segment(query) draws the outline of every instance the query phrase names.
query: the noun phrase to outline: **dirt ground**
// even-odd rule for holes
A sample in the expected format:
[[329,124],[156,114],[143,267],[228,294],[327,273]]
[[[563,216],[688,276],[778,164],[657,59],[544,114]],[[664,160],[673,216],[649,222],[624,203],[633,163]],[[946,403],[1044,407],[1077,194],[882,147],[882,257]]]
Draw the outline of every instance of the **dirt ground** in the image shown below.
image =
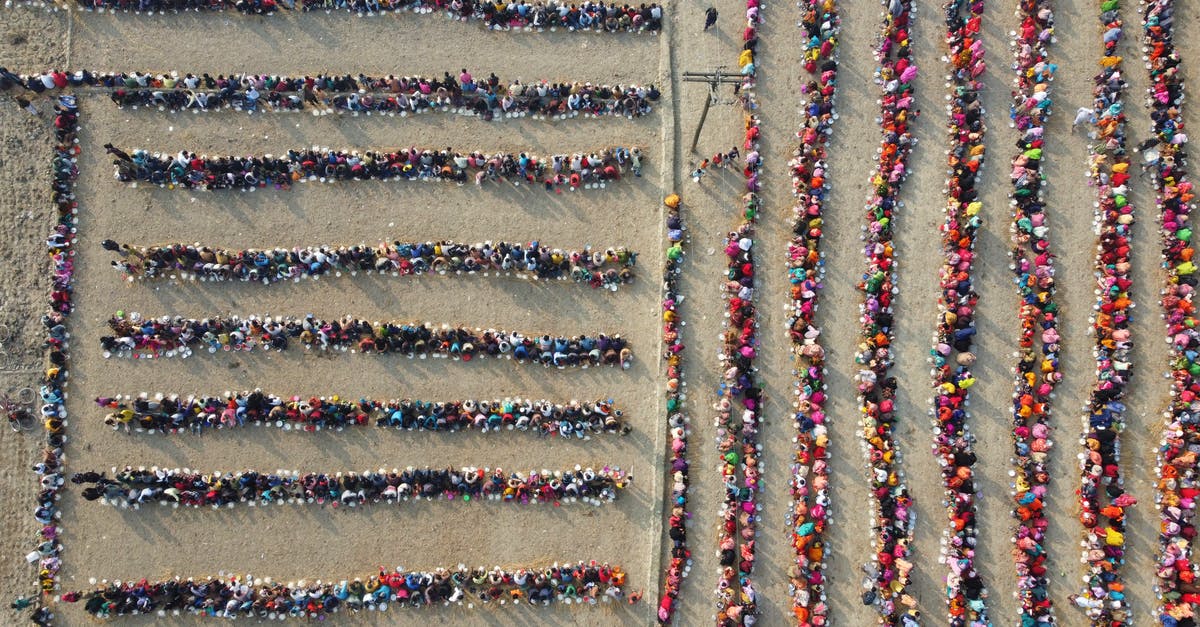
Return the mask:
[[[692,573],[684,585],[678,625],[710,623],[717,564],[712,544],[721,489],[712,442],[721,319],[722,238],[736,220],[743,180],[731,169],[693,183],[688,176],[698,159],[741,142],[741,113],[727,103],[712,107],[696,155],[687,151],[707,87],[682,81],[682,72],[733,66],[741,41],[743,2],[716,0],[718,27],[701,34],[705,2],[671,2],[667,30],[659,36],[492,33],[435,16],[126,16],[50,13],[21,6],[0,12],[0,64],[21,72],[48,67],[196,72],[428,74],[468,67],[476,75],[659,84],[664,98],[651,116],[640,120],[482,121],[442,115],[397,118],[221,113],[199,115],[117,110],[100,94],[82,98],[81,229],[72,368],[70,469],[102,469],[126,463],[216,469],[364,470],[421,463],[550,468],[607,462],[631,470],[638,479],[616,504],[598,508],[445,504],[335,512],[309,507],[213,511],[116,510],[68,496],[64,502],[65,587],[86,587],[88,579],[245,572],[282,579],[350,577],[384,565],[516,564],[583,558],[622,562],[650,600],[660,586],[663,419],[657,346],[662,193],[680,191],[691,238],[683,285],[687,375],[693,424]],[[97,340],[115,309],[148,314],[356,315],[512,327],[534,332],[620,332],[632,340],[637,361],[630,371],[547,372],[489,362],[467,364],[346,355],[329,358],[304,353],[220,355],[149,363],[101,358]],[[635,427],[629,437],[543,442],[524,435],[298,434],[263,430],[170,439],[112,433],[89,400],[98,395],[141,392],[213,393],[256,387],[279,393],[459,398],[513,395],[570,399],[614,396]],[[564,247],[626,245],[641,253],[639,282],[615,294],[572,285],[546,286],[483,278],[329,278],[297,285],[125,284],[98,243],[109,236],[138,244],[183,241],[235,247],[373,242],[379,239],[534,239]],[[175,151],[270,153],[298,146],[373,148],[409,145],[549,153],[637,143],[651,154],[644,178],[561,196],[534,190],[410,183],[307,184],[289,192],[197,193],[119,186],[99,146],[106,143]],[[852,380],[862,258],[857,236],[878,134],[872,50],[879,17],[875,2],[842,2],[841,72],[828,179],[833,183],[824,244],[828,273],[820,311],[829,363],[834,518],[828,588],[838,624],[870,625],[873,614],[858,601],[869,509]],[[1093,301],[1092,190],[1086,186],[1087,138],[1069,126],[1076,108],[1087,105],[1101,38],[1092,2],[1057,2],[1055,111],[1047,130],[1048,201],[1059,265],[1066,367],[1055,401],[1056,443],[1050,505],[1051,592],[1062,625],[1087,623],[1068,601],[1080,582],[1076,453],[1093,372],[1087,319]],[[937,462],[930,453],[928,350],[934,322],[946,142],[940,6],[927,3],[912,29],[919,66],[917,145],[896,228],[902,292],[898,300],[899,443],[916,507],[914,591],[930,624],[945,624],[938,548],[945,521]],[[764,626],[789,623],[787,498],[792,371],[786,335],[786,250],[793,198],[786,163],[795,146],[801,73],[793,3],[767,3],[758,60],[765,169],[759,245],[765,477],[757,582]],[[980,233],[978,365],[970,410],[981,476],[979,564],[990,589],[992,619],[1006,625],[1017,615],[1010,548],[1009,421],[1016,298],[1008,269],[1008,165],[1017,135],[1008,125],[1013,4],[989,5],[986,13],[988,161],[982,187],[986,224]],[[0,366],[3,388],[32,384],[46,280],[26,268],[43,268],[49,131],[1,96],[0,223],[9,244],[0,250],[0,322],[15,330]],[[1152,190],[1144,178],[1132,186],[1141,221],[1135,230],[1136,364],[1123,449],[1130,491],[1142,502],[1131,513],[1126,578],[1138,622],[1153,622],[1153,557],[1157,544],[1152,482],[1166,355],[1156,301],[1160,280]],[[33,440],[0,436],[1,592],[28,592],[34,575],[23,559],[32,536]],[[354,620],[401,624],[649,624],[654,603],[631,608],[515,610],[511,607],[366,615]],[[1136,6],[1126,10],[1130,137],[1135,144],[1148,135]],[[1189,36],[1200,6],[1179,1],[1177,42],[1184,60],[1200,59],[1200,46]],[[86,624],[81,608],[64,608],[62,624]]]
[[[50,203],[49,182],[49,161],[53,138],[50,115],[42,105],[42,117],[35,118],[15,105],[8,96],[0,96],[0,163],[4,184],[0,184],[0,226],[5,242],[0,248],[0,385],[0,391],[12,393],[21,388],[36,387],[40,377],[42,330],[40,322],[50,284],[44,241],[57,215]],[[35,475],[30,469],[42,438],[36,433],[21,436],[5,429],[0,441],[0,593],[6,606],[13,596],[30,594],[36,583],[35,571],[24,559],[38,528],[32,514],[37,491]],[[0,65],[16,69],[66,63],[65,15],[23,10],[3,12],[0,22]],[[8,621],[6,608],[0,614]]]

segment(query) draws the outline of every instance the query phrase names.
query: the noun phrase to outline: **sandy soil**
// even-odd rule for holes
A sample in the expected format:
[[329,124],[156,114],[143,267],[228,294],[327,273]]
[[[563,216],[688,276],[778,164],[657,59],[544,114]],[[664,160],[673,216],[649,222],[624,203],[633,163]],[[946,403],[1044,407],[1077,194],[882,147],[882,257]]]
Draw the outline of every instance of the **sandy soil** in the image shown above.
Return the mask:
[[[0,96],[0,166],[5,182],[0,187],[0,223],[5,242],[0,251],[0,324],[8,329],[0,337],[0,391],[12,393],[23,387],[36,387],[40,377],[42,332],[39,320],[49,288],[44,240],[55,218],[49,195],[49,158],[53,137],[48,111],[41,105],[42,117],[37,118],[18,108],[9,96]],[[36,584],[35,572],[25,560],[37,527],[32,515],[36,493],[35,475],[29,470],[42,439],[37,432],[23,436],[5,429],[0,439],[0,533],[0,594],[5,599],[31,594]],[[0,22],[0,65],[12,68],[64,64],[66,55],[66,39],[46,33],[61,33],[66,20],[64,15],[23,10],[18,12],[5,11]]]
[[[719,28],[700,34],[706,3],[674,2],[668,29],[659,37],[492,33],[435,17],[293,17],[77,15],[72,19],[23,8],[4,12],[0,62],[11,68],[71,67],[201,71],[432,73],[465,67],[506,77],[660,83],[665,101],[647,119],[484,123],[445,115],[400,119],[118,111],[101,96],[84,98],[80,192],[84,200],[73,368],[71,468],[165,464],[217,469],[361,470],[423,462],[521,467],[609,463],[632,469],[639,479],[617,504],[596,509],[435,504],[408,509],[332,512],[309,508],[126,512],[66,498],[66,586],[85,586],[89,577],[121,578],[238,570],[282,578],[351,576],[381,565],[425,566],[595,558],[623,562],[651,598],[659,585],[662,434],[656,323],[661,240],[659,194],[677,188],[684,196],[691,239],[683,286],[693,447],[693,572],[684,586],[679,625],[710,622],[716,565],[712,542],[720,494],[712,426],[721,312],[722,237],[735,223],[742,178],[734,171],[713,173],[697,186],[687,176],[696,160],[741,142],[741,113],[726,103],[712,108],[696,155],[687,150],[707,87],[679,81],[680,73],[734,65],[743,25],[739,0],[717,0]],[[147,390],[210,393],[257,386],[278,392],[447,398],[506,394],[571,398],[612,395],[626,408],[635,430],[625,439],[535,442],[527,436],[360,434],[308,436],[264,431],[169,440],[111,433],[89,401],[94,395]],[[567,333],[605,330],[630,336],[638,358],[632,371],[545,372],[490,362],[465,364],[344,355],[206,355],[151,364],[101,359],[96,340],[116,308],[150,314],[267,313],[414,318]],[[625,244],[641,252],[641,281],[617,293],[489,279],[343,277],[288,286],[124,284],[98,244],[106,236],[146,244],[178,239],[230,246],[372,242],[379,238],[534,238],[564,246]],[[598,191],[549,196],[538,190],[407,184],[308,185],[289,192],[199,194],[117,186],[99,146],[107,143],[214,152],[278,152],[291,146],[376,147],[417,145],[552,152],[635,142],[651,150],[646,176]],[[863,540],[870,528],[851,374],[862,258],[857,235],[877,138],[872,46],[879,23],[874,2],[843,2],[841,78],[830,168],[834,189],[826,222],[827,280],[819,316],[829,353],[835,522],[831,535],[830,601],[839,624],[868,624],[874,619],[858,600]],[[1060,66],[1046,154],[1068,364],[1057,398],[1050,548],[1056,576],[1051,589],[1063,625],[1086,623],[1068,603],[1080,576],[1075,500],[1077,437],[1093,376],[1087,318],[1092,302],[1091,189],[1086,186],[1086,137],[1069,127],[1073,110],[1088,103],[1100,38],[1091,3],[1073,0],[1057,9],[1059,41],[1051,53]],[[940,7],[930,2],[914,24],[922,116],[896,235],[901,258],[897,347],[902,424],[897,433],[917,506],[914,591],[932,624],[944,624],[938,544],[945,521],[936,462],[930,452],[928,352],[934,320],[945,151]],[[787,467],[791,454],[790,357],[784,329],[785,263],[792,200],[786,166],[798,124],[799,54],[792,3],[769,3],[761,35],[759,92],[766,162],[760,235],[766,483],[757,577],[765,625],[788,623]],[[978,369],[971,408],[982,477],[980,555],[997,624],[1014,618],[1008,487],[1010,368],[1016,299],[1007,268],[1007,165],[1016,135],[1008,126],[1010,2],[987,12],[989,158],[982,190],[987,222],[980,235]],[[1156,517],[1152,504],[1153,452],[1165,393],[1163,332],[1157,316],[1157,241],[1149,183],[1139,179],[1132,194],[1143,220],[1135,230],[1137,378],[1132,388],[1124,457],[1132,492],[1144,503],[1133,511],[1126,574],[1136,615],[1151,620]],[[49,134],[12,105],[0,109],[5,179],[0,195],[7,246],[0,255],[1,322],[15,326],[41,311],[45,285],[13,268],[41,267],[46,177],[44,159]],[[31,532],[31,439],[0,437],[4,593],[25,591],[33,576],[22,560]],[[372,622],[480,624],[645,624],[653,619],[649,603],[635,609],[517,611],[507,608],[366,616]],[[1130,136],[1144,138],[1150,123],[1138,99],[1147,84],[1139,59],[1136,6],[1126,6]],[[21,348],[18,369],[37,365],[31,326]],[[1184,59],[1200,58],[1198,45],[1183,32],[1177,37]],[[1181,1],[1178,25],[1200,18],[1196,6]],[[26,385],[29,376],[3,372],[4,386]],[[63,612],[64,625],[87,622],[76,607]]]

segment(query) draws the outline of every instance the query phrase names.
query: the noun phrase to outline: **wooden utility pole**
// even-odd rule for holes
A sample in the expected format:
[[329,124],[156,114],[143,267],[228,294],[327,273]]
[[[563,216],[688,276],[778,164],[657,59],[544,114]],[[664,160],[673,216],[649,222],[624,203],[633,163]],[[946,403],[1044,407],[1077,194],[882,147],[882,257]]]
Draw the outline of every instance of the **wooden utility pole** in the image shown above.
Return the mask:
[[740,74],[722,71],[724,66],[718,66],[715,70],[708,72],[684,72],[682,81],[689,82],[698,82],[707,83],[710,87],[709,92],[705,100],[700,119],[694,134],[690,150],[695,153],[699,137],[705,122],[711,104],[717,97],[719,85],[730,84],[735,85],[735,94],[737,87],[743,82]]

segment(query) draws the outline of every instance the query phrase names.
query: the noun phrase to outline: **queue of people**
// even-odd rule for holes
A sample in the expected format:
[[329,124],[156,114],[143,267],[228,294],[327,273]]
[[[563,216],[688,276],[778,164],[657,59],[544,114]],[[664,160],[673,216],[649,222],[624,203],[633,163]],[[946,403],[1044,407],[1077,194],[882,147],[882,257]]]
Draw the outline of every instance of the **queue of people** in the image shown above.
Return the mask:
[[511,3],[499,3],[488,0],[299,0],[164,0],[74,0],[80,7],[87,11],[144,13],[237,11],[246,15],[273,15],[281,10],[318,11],[344,11],[361,15],[408,12],[419,14],[442,13],[451,19],[483,23],[489,30],[553,32],[560,28],[570,32],[621,33],[660,32],[664,12],[658,3],[633,4],[591,0],[568,2],[564,0],[523,0]]
[[117,180],[135,184],[142,181],[168,188],[252,191],[259,188],[289,189],[293,183],[302,181],[423,180],[454,181],[462,186],[473,176],[476,186],[486,182],[504,181],[514,184],[543,185],[546,191],[601,188],[608,182],[619,180],[627,167],[640,177],[642,154],[640,149],[616,147],[586,154],[558,155],[543,158],[525,153],[463,154],[450,149],[436,150],[411,148],[388,151],[345,151],[313,148],[289,151],[283,156],[207,156],[184,150],[174,154],[154,153],[139,149],[128,152],[109,144],[104,147],[113,156]]
[[727,269],[723,290],[726,303],[726,317],[723,323],[721,361],[722,376],[717,399],[716,440],[724,497],[719,510],[718,545],[720,573],[717,584],[717,624],[722,627],[750,627],[759,619],[757,591],[752,579],[756,556],[756,539],[761,507],[757,495],[762,489],[760,459],[762,445],[760,438],[762,390],[757,378],[755,362],[759,348],[757,309],[755,299],[755,229],[760,203],[759,193],[762,158],[759,151],[760,122],[756,97],[757,71],[755,63],[760,17],[758,0],[747,0],[743,47],[738,60],[741,78],[739,93],[743,112],[744,143],[743,172],[745,187],[739,224],[728,235],[725,242]]
[[644,87],[541,80],[533,83],[503,82],[493,73],[477,79],[465,67],[455,76],[445,71],[442,78],[417,76],[318,75],[298,77],[249,73],[211,74],[132,72],[115,73],[86,70],[70,72],[54,69],[38,73],[17,75],[0,66],[0,91],[21,87],[36,94],[83,87],[107,88],[113,102],[123,108],[151,107],[174,111],[211,111],[227,108],[249,111],[295,112],[311,107],[314,115],[332,112],[399,114],[445,111],[477,116],[487,120],[528,116],[563,119],[580,115],[638,117],[649,114],[662,93],[652,84]]
[[1197,532],[1195,516],[1200,487],[1197,481],[1197,460],[1200,455],[1200,323],[1196,318],[1194,301],[1198,282],[1190,219],[1196,196],[1194,184],[1189,180],[1185,161],[1187,140],[1181,110],[1184,99],[1181,55],[1174,45],[1175,3],[1171,0],[1153,0],[1144,4],[1143,47],[1150,84],[1148,100],[1154,137],[1141,149],[1153,177],[1157,204],[1161,213],[1160,250],[1168,279],[1160,297],[1171,354],[1171,395],[1169,407],[1164,411],[1164,426],[1158,453],[1156,504],[1160,519],[1156,574],[1158,599],[1157,618],[1164,627],[1194,627],[1200,620],[1200,569],[1193,554]]
[[121,470],[113,469],[113,477],[93,471],[72,474],[71,481],[80,487],[82,499],[127,508],[156,503],[164,505],[221,508],[240,504],[257,505],[312,504],[345,507],[382,503],[399,504],[413,500],[492,500],[518,504],[575,502],[580,501],[597,505],[613,500],[634,478],[617,468],[603,467],[599,470],[577,466],[573,470],[553,471],[507,472],[500,468],[425,468],[357,473],[353,472],[332,474],[287,472],[265,473],[252,470],[204,473],[187,469],[148,468],[127,466]]
[[43,72],[27,74],[15,73],[0,65],[0,91],[8,91],[12,89],[20,88],[38,95],[49,95],[71,88],[93,85],[95,77],[94,73],[84,70],[69,73],[56,69],[48,70]]
[[302,318],[277,316],[217,316],[201,319],[165,316],[158,318],[144,318],[136,313],[119,312],[107,322],[114,335],[104,336],[99,341],[105,357],[188,357],[194,348],[207,348],[208,352],[255,349],[284,351],[298,343],[309,349],[401,354],[411,358],[441,357],[464,361],[488,357],[512,359],[519,363],[541,364],[547,367],[631,366],[632,354],[625,340],[618,335],[528,336],[515,332],[416,322],[376,322],[346,316],[339,320],[324,320],[309,314]]
[[285,397],[256,390],[214,396],[166,394],[101,397],[94,399],[97,405],[108,412],[103,421],[115,430],[163,435],[200,434],[207,430],[237,429],[248,425],[271,426],[287,431],[316,432],[370,426],[395,430],[448,432],[475,431],[485,433],[512,430],[535,433],[543,437],[558,436],[566,438],[588,439],[592,435],[629,433],[630,428],[625,422],[623,412],[609,399],[581,402],[556,403],[552,401],[508,398],[491,400],[427,401],[416,399],[344,399],[337,395],[305,398],[298,396]]
[[894,433],[897,380],[889,371],[894,362],[891,345],[894,331],[893,300],[900,290],[895,284],[894,220],[901,205],[899,190],[908,173],[907,162],[914,140],[909,123],[920,113],[914,108],[913,87],[918,70],[911,52],[909,30],[912,13],[912,0],[894,0],[886,6],[875,56],[879,64],[874,77],[881,90],[880,119],[882,139],[875,171],[870,178],[872,193],[865,211],[864,252],[867,267],[857,288],[862,291],[860,343],[855,358],[860,420],[872,497],[873,556],[864,569],[867,579],[862,599],[866,606],[874,606],[884,623],[907,626],[916,624],[920,615],[915,598],[907,592],[913,565],[908,559],[914,516],[912,500],[904,478]]
[[69,314],[73,307],[71,297],[74,266],[71,247],[76,237],[78,206],[75,190],[75,183],[78,176],[77,158],[79,150],[76,134],[78,127],[78,115],[77,102],[74,96],[65,95],[59,97],[55,106],[54,124],[57,143],[51,165],[51,194],[58,218],[58,222],[46,240],[53,268],[52,275],[51,309],[57,313]]
[[940,466],[949,526],[945,531],[942,558],[950,570],[945,581],[948,620],[951,627],[964,627],[990,624],[986,601],[988,593],[975,563],[978,531],[974,441],[969,429],[967,404],[970,391],[976,380],[971,368],[976,358],[973,349],[978,294],[974,288],[972,272],[977,233],[982,224],[982,203],[976,188],[984,161],[986,128],[980,98],[984,85],[980,78],[986,67],[981,33],[984,4],[981,0],[954,0],[945,5],[946,38],[950,63],[950,108],[947,132],[951,145],[948,153],[947,204],[942,227],[942,264],[938,274],[941,291],[933,348],[930,352],[934,405],[931,411],[935,420],[933,452]]
[[33,514],[38,528],[33,550],[26,557],[36,568],[41,600],[31,603],[31,620],[38,625],[51,625],[55,615],[44,602],[60,588],[59,575],[62,559],[60,494],[64,483],[63,474],[64,446],[67,440],[66,386],[69,374],[70,334],[66,328],[67,316],[73,312],[74,249],[78,225],[78,203],[76,197],[79,115],[76,98],[62,94],[54,106],[55,145],[51,165],[51,194],[57,220],[46,242],[52,276],[48,310],[42,319],[46,335],[45,341],[46,359],[40,394],[45,441],[39,458],[32,468],[38,477],[39,490]]
[[1048,51],[1054,37],[1054,18],[1050,0],[1021,0],[1019,7],[1021,22],[1014,47],[1016,86],[1009,116],[1020,135],[1010,174],[1012,186],[1012,267],[1020,300],[1018,319],[1021,325],[1013,400],[1013,434],[1015,467],[1013,516],[1018,523],[1013,538],[1022,626],[1054,622],[1053,608],[1048,592],[1048,558],[1045,534],[1048,523],[1045,510],[1050,471],[1047,463],[1053,443],[1050,429],[1051,395],[1062,376],[1059,363],[1060,339],[1057,329],[1058,306],[1055,300],[1055,271],[1043,196],[1044,178],[1042,167],[1045,123],[1051,108],[1050,88],[1057,66],[1048,60]]
[[636,594],[625,594],[626,574],[620,566],[583,561],[541,568],[504,569],[500,567],[467,569],[464,565],[427,571],[381,570],[376,575],[337,582],[274,582],[269,578],[224,574],[202,578],[101,582],[89,591],[63,594],[64,602],[82,602],[86,612],[99,620],[129,615],[177,616],[183,612],[195,616],[234,619],[239,617],[262,620],[304,619],[321,620],[344,609],[354,613],[361,611],[387,611],[390,606],[416,608],[468,603],[546,606],[556,603],[620,602],[623,598],[635,603]]
[[1118,1],[1104,4],[1101,15],[1103,51],[1100,73],[1094,78],[1093,99],[1094,117],[1089,182],[1099,194],[1094,217],[1099,235],[1096,260],[1097,300],[1092,318],[1097,381],[1091,393],[1084,431],[1079,497],[1080,518],[1083,528],[1083,562],[1087,565],[1082,591],[1073,598],[1094,623],[1125,626],[1132,617],[1125,596],[1125,585],[1120,572],[1125,560],[1126,511],[1137,500],[1125,490],[1120,465],[1120,434],[1124,429],[1124,396],[1132,374],[1131,306],[1131,238],[1135,211],[1127,196],[1132,153],[1127,149],[1124,98],[1126,87],[1118,46],[1124,32]]
[[447,240],[435,242],[395,242],[376,245],[330,246],[234,250],[182,243],[147,247],[137,247],[107,239],[102,245],[121,256],[111,264],[130,280],[178,278],[214,282],[235,280],[268,284],[360,272],[398,275],[431,274],[504,274],[534,280],[568,280],[614,291],[620,286],[633,281],[637,255],[625,248],[566,250],[546,247],[535,241],[527,243],[491,242],[465,244]]
[[669,556],[664,569],[662,592],[657,612],[658,624],[666,625],[672,622],[683,579],[691,573],[691,548],[688,542],[688,526],[691,520],[691,512],[688,508],[688,493],[690,482],[690,463],[688,457],[690,419],[685,408],[686,390],[683,375],[683,352],[685,347],[681,336],[683,325],[680,309],[683,299],[679,290],[679,281],[685,256],[685,226],[682,219],[681,198],[675,194],[670,194],[663,200],[666,207],[666,232],[669,245],[666,251],[663,274],[662,320],[663,324],[663,352],[667,384],[665,394],[667,421],[671,443],[667,466],[668,480],[671,487],[667,528],[667,540],[670,544]]
[[564,119],[582,114],[587,117],[617,116],[631,119],[649,114],[662,93],[652,85],[644,87],[541,80],[527,85],[519,80],[502,83],[494,73],[478,81],[464,68],[455,78],[447,71],[441,79],[415,76],[375,78],[360,76],[323,76],[295,78],[270,75],[187,75],[181,78],[176,73],[152,75],[135,72],[119,80],[108,80],[111,100],[121,108],[154,108],[170,111],[215,111],[229,108],[249,112],[296,112],[311,108],[313,115],[332,113],[399,115],[446,112],[475,116],[486,121],[531,116],[537,119]]
[[793,420],[796,440],[795,455],[790,470],[790,499],[788,517],[795,562],[788,571],[793,615],[798,627],[821,627],[829,623],[829,606],[826,596],[826,534],[832,507],[829,480],[829,434],[825,409],[827,368],[819,329],[815,320],[825,269],[821,248],[824,208],[830,187],[826,180],[828,145],[836,115],[834,108],[838,65],[835,57],[840,35],[840,17],[836,0],[805,0],[801,4],[804,66],[810,77],[801,90],[805,97],[803,126],[797,134],[800,142],[789,165],[794,195],[792,234],[787,251],[790,304],[788,324],[796,381]]

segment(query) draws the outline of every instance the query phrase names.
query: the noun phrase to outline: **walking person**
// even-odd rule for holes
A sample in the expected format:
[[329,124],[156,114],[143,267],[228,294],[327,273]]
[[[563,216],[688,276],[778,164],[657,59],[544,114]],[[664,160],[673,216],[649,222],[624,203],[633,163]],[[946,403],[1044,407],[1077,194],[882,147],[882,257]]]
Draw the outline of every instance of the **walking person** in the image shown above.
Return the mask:
[[131,157],[127,152],[115,147],[111,142],[104,145],[106,153],[116,156],[120,160],[128,162],[133,162]]
[[718,18],[718,10],[714,7],[710,6],[706,11],[705,16],[706,14],[704,29],[705,32],[716,23]]
[[33,105],[31,101],[23,97],[18,96],[14,99],[19,106],[27,111],[32,115],[39,115],[38,109]]

